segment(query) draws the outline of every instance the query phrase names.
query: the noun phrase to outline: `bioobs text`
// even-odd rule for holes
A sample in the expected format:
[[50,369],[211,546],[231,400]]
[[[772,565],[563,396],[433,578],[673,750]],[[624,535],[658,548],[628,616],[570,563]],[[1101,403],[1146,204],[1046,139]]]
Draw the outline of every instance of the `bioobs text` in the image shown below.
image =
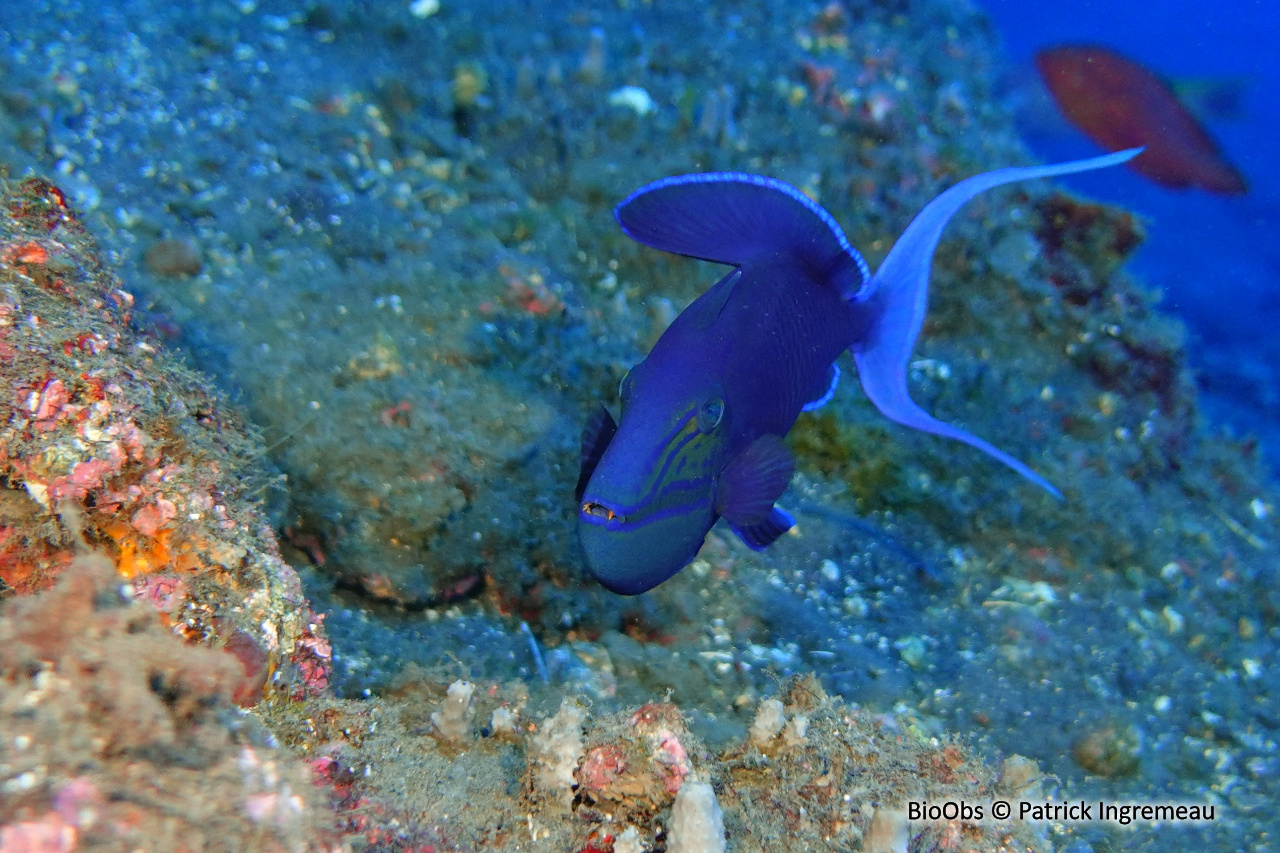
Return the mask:
[[907,805],[907,817],[908,821],[933,820],[947,820],[980,821],[984,819],[984,806],[975,806],[962,801],[947,801],[943,803],[933,803],[909,801]]

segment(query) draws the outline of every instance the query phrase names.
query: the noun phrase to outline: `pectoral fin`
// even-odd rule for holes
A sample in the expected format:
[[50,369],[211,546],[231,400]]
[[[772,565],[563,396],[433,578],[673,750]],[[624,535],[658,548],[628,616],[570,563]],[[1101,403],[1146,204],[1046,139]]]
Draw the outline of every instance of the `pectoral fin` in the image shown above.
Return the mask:
[[794,517],[774,506],[763,521],[757,524],[741,526],[730,524],[731,528],[747,546],[756,551],[764,550],[795,525]]
[[720,475],[716,496],[716,511],[728,521],[736,534],[750,547],[757,551],[767,547],[795,523],[790,516],[773,506],[774,502],[785,491],[794,471],[794,460],[780,437],[768,433],[757,439],[727,465]]
[[617,431],[617,424],[606,408],[602,404],[593,414],[584,427],[581,442],[581,452],[580,473],[575,490],[575,501],[581,501],[588,483],[606,449]]

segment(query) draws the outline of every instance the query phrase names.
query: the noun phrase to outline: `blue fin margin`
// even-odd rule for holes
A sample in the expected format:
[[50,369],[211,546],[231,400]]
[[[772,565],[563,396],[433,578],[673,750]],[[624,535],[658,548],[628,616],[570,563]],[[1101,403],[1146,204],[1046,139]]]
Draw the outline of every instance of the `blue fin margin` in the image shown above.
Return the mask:
[[826,405],[833,398],[841,376],[840,370],[837,364],[833,363],[830,365],[831,371],[831,376],[829,384],[825,392],[819,397],[807,403],[802,406],[802,411],[807,412],[816,410]]
[[713,172],[669,177],[641,187],[615,207],[615,218],[626,234],[637,241],[657,249],[709,261],[738,266],[764,254],[788,251],[839,288],[842,295],[849,299],[870,279],[869,267],[828,212],[795,187],[774,178],[736,172]]
[[785,511],[773,506],[767,517],[759,523],[747,525],[737,525],[730,523],[731,529],[748,547],[755,551],[762,551],[772,544],[795,525],[795,518]]

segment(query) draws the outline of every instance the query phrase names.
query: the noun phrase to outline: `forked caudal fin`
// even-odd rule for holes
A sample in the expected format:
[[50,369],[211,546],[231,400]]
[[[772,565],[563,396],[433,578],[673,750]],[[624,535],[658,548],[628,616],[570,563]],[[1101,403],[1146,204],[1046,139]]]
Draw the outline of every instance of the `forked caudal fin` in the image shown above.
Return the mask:
[[861,383],[868,397],[887,418],[913,428],[962,441],[990,455],[1060,499],[1060,491],[1025,464],[970,433],[932,417],[911,400],[907,385],[907,371],[911,353],[924,319],[932,257],[946,223],[967,202],[985,190],[1011,182],[1063,175],[1121,164],[1136,156],[1143,149],[1137,148],[1088,159],[1046,166],[1005,168],[973,176],[948,189],[926,205],[901,235],[863,292],[855,297],[877,312],[869,337],[853,349]]

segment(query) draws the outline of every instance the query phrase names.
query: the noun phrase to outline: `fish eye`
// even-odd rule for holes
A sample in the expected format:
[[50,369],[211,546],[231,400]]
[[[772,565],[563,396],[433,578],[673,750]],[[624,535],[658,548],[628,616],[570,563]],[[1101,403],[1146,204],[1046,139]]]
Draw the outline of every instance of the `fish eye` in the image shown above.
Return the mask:
[[710,432],[720,423],[724,415],[725,405],[723,399],[713,398],[703,403],[699,410],[697,418],[698,430],[704,433]]

